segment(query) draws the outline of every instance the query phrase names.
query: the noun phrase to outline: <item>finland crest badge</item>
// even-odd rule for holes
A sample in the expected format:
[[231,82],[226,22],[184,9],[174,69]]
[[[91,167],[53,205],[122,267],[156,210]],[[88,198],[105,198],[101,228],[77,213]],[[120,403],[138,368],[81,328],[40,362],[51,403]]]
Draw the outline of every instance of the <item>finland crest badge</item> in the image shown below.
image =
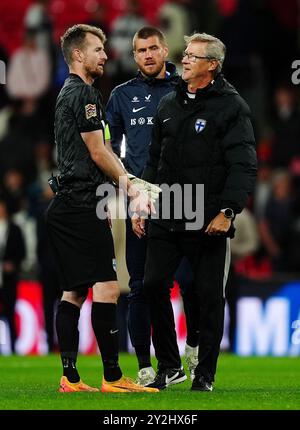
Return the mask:
[[195,129],[197,133],[199,133],[203,131],[206,125],[206,120],[202,119],[197,119],[195,123]]
[[97,115],[97,113],[96,104],[88,104],[85,107],[85,111],[87,121],[88,120],[93,117],[96,117]]

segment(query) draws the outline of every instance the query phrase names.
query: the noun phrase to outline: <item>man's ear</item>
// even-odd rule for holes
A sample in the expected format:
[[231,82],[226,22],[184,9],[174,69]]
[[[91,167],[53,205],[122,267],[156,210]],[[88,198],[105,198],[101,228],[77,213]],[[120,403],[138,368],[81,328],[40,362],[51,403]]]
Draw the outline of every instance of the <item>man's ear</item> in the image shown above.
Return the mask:
[[76,61],[81,63],[83,60],[83,54],[81,50],[77,48],[75,48],[72,52],[73,61]]
[[167,46],[165,46],[163,47],[164,53],[165,60],[167,58],[169,54],[169,50]]
[[209,71],[215,71],[218,66],[218,61],[216,60],[210,60]]

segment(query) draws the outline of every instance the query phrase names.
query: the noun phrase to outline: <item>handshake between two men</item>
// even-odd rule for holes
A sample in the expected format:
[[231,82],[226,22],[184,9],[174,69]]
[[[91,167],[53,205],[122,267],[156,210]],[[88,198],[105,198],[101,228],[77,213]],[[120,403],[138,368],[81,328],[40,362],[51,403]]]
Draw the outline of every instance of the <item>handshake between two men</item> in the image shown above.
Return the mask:
[[128,195],[131,200],[130,205],[130,209],[133,214],[132,217],[132,227],[135,234],[140,238],[145,235],[145,219],[148,215],[157,213],[154,206],[155,202],[159,196],[159,193],[162,191],[160,187],[157,186],[139,178],[131,174],[127,174],[127,176],[130,181],[130,186],[128,190]]
[[[131,218],[132,222],[132,227],[135,234],[140,238],[145,235],[145,219],[151,214],[156,214],[154,204],[162,191],[162,189],[158,186],[136,177],[130,174],[126,174],[129,180],[131,185],[128,190],[128,194],[131,200],[130,209],[133,214]],[[221,210],[213,219],[212,218],[206,227],[205,234],[212,236],[218,236],[225,235],[231,227],[233,216],[228,217],[224,212],[226,210]]]

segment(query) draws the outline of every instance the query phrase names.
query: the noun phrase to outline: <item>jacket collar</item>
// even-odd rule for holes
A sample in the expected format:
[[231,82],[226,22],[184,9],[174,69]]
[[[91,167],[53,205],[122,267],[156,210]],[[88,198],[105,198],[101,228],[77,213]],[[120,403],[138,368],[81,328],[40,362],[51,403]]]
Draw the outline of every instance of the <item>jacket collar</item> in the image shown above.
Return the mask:
[[161,83],[169,82],[173,82],[177,83],[179,76],[177,72],[176,66],[172,63],[167,61],[166,64],[166,70],[167,72],[165,78],[161,79],[158,79],[154,77],[145,77],[139,70],[136,77],[137,79],[146,83],[149,85],[158,85]]
[[[205,98],[209,97],[212,95],[236,94],[238,94],[236,90],[232,85],[227,82],[222,73],[218,73],[215,77],[213,81],[205,87],[197,90],[196,93],[196,99]],[[188,84],[181,78],[180,78],[177,85],[176,89],[178,93],[181,97],[188,98],[187,94],[188,90]]]
[[72,80],[78,80],[84,82],[82,78],[77,74],[73,73],[69,73],[69,74],[68,78]]

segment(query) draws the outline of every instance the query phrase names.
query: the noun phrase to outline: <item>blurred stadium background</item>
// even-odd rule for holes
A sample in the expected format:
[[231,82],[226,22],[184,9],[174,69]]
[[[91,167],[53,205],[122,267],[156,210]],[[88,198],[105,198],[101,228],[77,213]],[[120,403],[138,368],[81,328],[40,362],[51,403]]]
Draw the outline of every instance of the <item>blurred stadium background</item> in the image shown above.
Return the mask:
[[[134,76],[136,71],[131,54],[131,39],[136,30],[147,23],[159,26],[166,34],[170,47],[170,60],[177,64],[180,72],[180,57],[183,47],[183,35],[197,31],[210,33],[220,37],[227,46],[224,74],[251,106],[257,143],[259,169],[256,188],[247,208],[237,219],[237,235],[232,244],[232,264],[228,287],[227,311],[222,349],[243,356],[259,355],[300,356],[300,134],[299,87],[292,64],[296,60],[300,60],[299,0],[246,0],[98,0],[0,0],[0,260],[1,273],[11,274],[7,283],[0,282],[0,354],[46,354],[57,350],[53,319],[59,295],[57,279],[45,232],[43,214],[52,196],[46,180],[56,170],[53,129],[55,99],[67,75],[67,69],[60,52],[59,39],[68,26],[84,22],[100,26],[108,36],[106,48],[109,57],[104,76],[98,84],[106,102],[113,87]],[[119,262],[118,275],[122,289],[118,310],[121,351],[131,351],[126,326],[128,275],[125,270],[122,249],[124,233],[121,227],[115,234]],[[93,354],[96,350],[88,315],[91,304],[89,300],[84,306],[80,323],[80,352]],[[173,301],[180,344],[185,342],[185,323],[177,284],[173,290]],[[1,224],[8,215],[21,230],[22,235],[8,245],[6,236],[2,234]],[[17,277],[12,273],[18,265],[23,236],[26,252]],[[9,245],[11,251],[8,265],[3,256]]]

